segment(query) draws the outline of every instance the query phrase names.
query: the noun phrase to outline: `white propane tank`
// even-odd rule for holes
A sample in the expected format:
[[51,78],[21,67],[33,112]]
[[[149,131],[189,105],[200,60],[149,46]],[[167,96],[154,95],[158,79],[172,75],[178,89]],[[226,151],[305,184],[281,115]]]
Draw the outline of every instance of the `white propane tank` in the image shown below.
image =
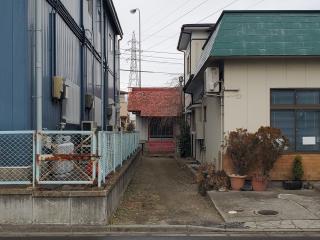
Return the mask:
[[[74,167],[72,161],[70,160],[59,160],[54,162],[53,169],[54,174],[57,180],[65,180],[69,177],[70,177],[72,171]],[[71,141],[70,143],[71,137],[69,136],[64,136],[58,139],[57,140],[58,144],[55,150],[56,155],[57,154],[72,154],[74,151],[74,145]]]

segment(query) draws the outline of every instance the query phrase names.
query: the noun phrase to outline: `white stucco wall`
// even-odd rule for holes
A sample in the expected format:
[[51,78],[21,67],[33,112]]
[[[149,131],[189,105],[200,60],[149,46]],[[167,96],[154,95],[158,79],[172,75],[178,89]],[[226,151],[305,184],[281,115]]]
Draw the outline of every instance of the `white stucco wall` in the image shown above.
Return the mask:
[[250,131],[255,131],[261,126],[268,126],[270,123],[270,88],[320,88],[320,63],[319,58],[281,59],[263,59],[254,59],[246,60],[242,59],[225,61],[224,75],[225,87],[226,90],[232,90],[239,89],[239,92],[225,92],[224,131],[227,132],[241,127],[246,128]]
[[213,162],[218,168],[219,164],[219,157],[221,142],[221,128],[220,124],[221,120],[220,107],[220,98],[216,97],[206,97],[204,104],[206,107],[207,117],[207,121],[203,124],[205,124],[205,141],[206,147],[205,158],[206,162]]
[[136,130],[140,132],[140,140],[143,141],[147,141],[148,139],[148,128],[149,122],[147,118],[139,117],[141,116],[136,116]]

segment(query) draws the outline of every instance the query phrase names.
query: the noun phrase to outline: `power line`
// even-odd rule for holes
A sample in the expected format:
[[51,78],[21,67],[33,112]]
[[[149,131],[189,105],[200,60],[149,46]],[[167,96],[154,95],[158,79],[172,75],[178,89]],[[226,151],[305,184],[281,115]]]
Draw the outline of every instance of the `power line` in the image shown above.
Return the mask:
[[[159,51],[154,51],[142,50],[142,52],[148,52],[153,53],[166,54],[181,55],[184,53],[178,52],[173,52]],[[127,51],[131,51],[131,49],[119,48],[122,50]],[[135,50],[138,51],[140,50]]]
[[176,38],[177,36],[176,32],[175,34],[168,37],[162,41],[159,42],[155,44],[148,48],[146,49],[148,50],[154,48],[154,47],[159,45],[173,38]]
[[[187,5],[188,3],[192,1],[193,0],[189,0],[186,2],[182,2],[184,3],[180,5],[168,14],[163,17],[162,18],[158,23],[157,21],[157,26],[160,23],[164,22],[165,18],[166,19],[174,13],[181,9],[182,7]],[[145,29],[145,32],[147,32],[151,29],[153,29],[155,25],[151,25],[151,26]],[[148,36],[149,37],[151,34]],[[154,19],[154,16],[153,17]]]
[[145,41],[153,36],[158,33],[162,31],[171,25],[187,15],[194,11],[203,5],[210,0],[205,0],[200,3],[198,4],[197,5],[187,12],[183,14],[169,23],[158,30],[150,35],[148,36],[150,37],[145,38],[144,41]]
[[258,5],[265,1],[266,0],[261,0],[252,5],[247,8],[248,9],[249,9]]
[[[166,57],[165,57],[149,55],[142,55],[142,57],[149,58],[161,59],[176,60],[183,60],[183,58]],[[123,52],[125,53],[121,53],[120,55],[132,55],[128,53]],[[182,55],[181,57],[183,57]]]
[[[217,10],[213,13],[198,21],[197,23],[198,23],[216,14],[227,7],[231,6],[233,4],[238,1],[240,0],[235,0],[233,1],[232,2]],[[173,34],[175,35],[172,35],[165,39],[155,44],[148,48],[146,49],[148,50],[153,48],[154,47],[164,43],[165,42],[175,37],[176,37],[177,34]]]
[[[152,71],[144,70],[142,71],[136,71],[136,72],[151,73],[156,74],[160,74],[175,75],[180,75],[183,73],[174,73],[166,72],[162,72]],[[128,72],[132,71],[129,69],[120,69],[120,71]]]
[[230,6],[239,1],[240,0],[233,0],[233,1],[223,7],[219,9],[207,16],[198,21],[197,23],[202,22],[202,21],[207,19],[212,16],[213,16],[219,12],[225,9],[225,8]]
[[[156,63],[169,64],[174,64],[183,65],[183,63],[173,62],[161,61],[157,61],[149,60],[141,59],[141,61],[146,62]],[[139,61],[139,60],[138,58],[134,59],[127,58],[121,57],[121,59],[126,60],[132,60],[130,61],[134,60]]]

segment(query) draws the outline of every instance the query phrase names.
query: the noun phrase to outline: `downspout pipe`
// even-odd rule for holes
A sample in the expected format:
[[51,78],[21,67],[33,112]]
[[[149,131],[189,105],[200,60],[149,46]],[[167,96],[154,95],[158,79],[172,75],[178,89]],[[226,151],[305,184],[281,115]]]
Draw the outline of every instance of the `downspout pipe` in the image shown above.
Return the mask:
[[105,107],[105,100],[104,96],[105,88],[104,67],[104,62],[105,58],[104,51],[104,15],[103,0],[100,0],[100,6],[101,10],[100,15],[100,41],[101,59],[101,129],[104,130],[105,130],[105,119],[104,115]]
[[35,41],[36,49],[35,69],[36,71],[36,127],[37,131],[41,131],[43,127],[42,124],[42,25],[42,0],[36,0],[35,5],[35,11],[36,15],[35,18],[35,37],[36,43]]
[[[105,82],[106,80],[106,87],[105,85],[106,91],[106,97],[105,95],[106,102],[105,100],[108,111],[109,111],[109,53],[110,55],[109,48],[109,27],[108,16],[106,16],[106,21],[105,23],[106,27],[104,28],[105,32],[106,39],[105,44],[105,50],[104,50],[106,58],[105,66],[106,72],[106,77]],[[106,125],[110,125],[109,115],[108,117],[107,115],[106,124]]]
[[85,36],[85,32],[83,20],[83,13],[84,7],[83,0],[80,0],[80,6],[81,4],[80,11],[80,25],[81,23],[82,36],[80,44],[81,44],[80,49],[80,58],[81,78],[80,76],[81,82],[81,107],[80,105],[81,113],[81,122],[85,120],[85,84],[84,75],[85,77],[84,68],[85,70],[84,63],[84,58]]
[[[118,103],[120,104],[121,85],[120,82],[120,42],[123,38],[123,37],[121,34],[120,37],[117,41],[118,41],[117,49],[117,53],[115,55],[115,59],[117,56],[117,60],[118,64],[116,74],[119,86],[118,89],[119,93],[118,91]],[[121,127],[121,118],[119,115],[119,122],[118,122],[120,129]]]

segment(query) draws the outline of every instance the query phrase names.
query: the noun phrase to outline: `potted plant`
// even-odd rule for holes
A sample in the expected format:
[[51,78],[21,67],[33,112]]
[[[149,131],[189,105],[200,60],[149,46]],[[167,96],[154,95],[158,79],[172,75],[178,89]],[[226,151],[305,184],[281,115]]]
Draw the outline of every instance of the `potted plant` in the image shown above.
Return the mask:
[[276,161],[282,154],[288,145],[288,141],[286,137],[282,135],[281,130],[276,128],[268,127],[260,127],[255,135],[257,142],[255,153],[256,163],[258,168],[252,179],[252,186],[254,191],[262,191],[266,190],[268,184],[269,174],[274,165]]
[[301,180],[304,174],[304,172],[302,162],[302,158],[300,155],[296,155],[298,156],[295,156],[292,169],[293,180],[289,181],[283,181],[283,185],[284,189],[291,190],[297,190],[302,188],[302,180]]
[[254,157],[253,150],[254,152],[256,142],[254,134],[250,133],[245,129],[240,128],[235,131],[231,131],[226,139],[226,143],[225,145],[226,149],[226,153],[230,158],[235,171],[234,174],[229,175],[231,182],[231,186],[233,190],[240,190],[244,185],[245,179],[253,164]]

